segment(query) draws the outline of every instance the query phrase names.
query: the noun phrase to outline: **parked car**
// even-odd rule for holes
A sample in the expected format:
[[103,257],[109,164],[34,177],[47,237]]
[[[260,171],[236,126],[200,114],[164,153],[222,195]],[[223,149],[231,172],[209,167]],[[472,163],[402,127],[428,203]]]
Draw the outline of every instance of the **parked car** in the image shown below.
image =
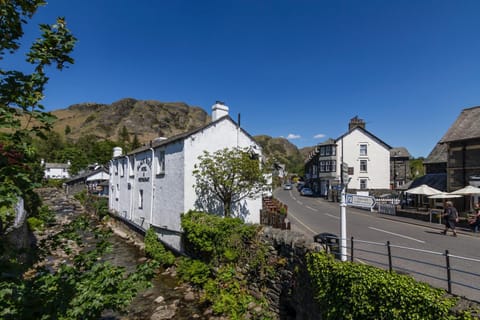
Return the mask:
[[286,190],[292,190],[292,185],[288,183],[286,185],[285,183],[283,189]]
[[304,186],[304,182],[298,182],[297,185],[297,190],[300,191],[301,191],[301,190]]
[[313,195],[313,191],[309,188],[307,187],[305,187],[301,189],[300,194],[303,196],[311,196]]

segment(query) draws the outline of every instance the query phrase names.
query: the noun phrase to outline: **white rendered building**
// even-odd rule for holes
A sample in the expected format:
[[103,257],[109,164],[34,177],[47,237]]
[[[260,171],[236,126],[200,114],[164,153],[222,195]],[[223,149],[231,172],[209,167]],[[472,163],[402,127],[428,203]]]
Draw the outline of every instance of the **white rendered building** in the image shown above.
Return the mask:
[[43,159],[41,159],[41,164],[44,168],[44,178],[49,179],[68,179],[70,178],[69,169],[71,165],[70,161],[67,161],[67,163],[45,163]]
[[[113,158],[110,162],[109,199],[109,209],[143,229],[154,227],[161,240],[168,245],[178,250],[182,250],[180,238],[182,232],[180,217],[182,213],[195,209],[220,214],[224,208],[210,196],[209,202],[202,201],[195,191],[194,186],[196,182],[193,175],[194,165],[199,162],[198,158],[205,150],[211,153],[224,148],[248,148],[261,157],[261,149],[251,136],[237,125],[228,114],[228,107],[218,101],[212,108],[212,123],[195,130],[169,138],[158,138],[152,141],[149,146],[142,147],[126,155],[122,155],[121,148],[115,148]],[[240,217],[249,223],[259,223],[262,204],[261,193],[258,197],[245,199],[234,208],[234,215]]]
[[337,173],[340,180],[342,159],[348,166],[348,172],[350,180],[348,184],[349,189],[363,190],[376,189],[390,189],[390,146],[366,130],[364,121],[355,117],[350,122],[348,132],[336,139],[337,151]]

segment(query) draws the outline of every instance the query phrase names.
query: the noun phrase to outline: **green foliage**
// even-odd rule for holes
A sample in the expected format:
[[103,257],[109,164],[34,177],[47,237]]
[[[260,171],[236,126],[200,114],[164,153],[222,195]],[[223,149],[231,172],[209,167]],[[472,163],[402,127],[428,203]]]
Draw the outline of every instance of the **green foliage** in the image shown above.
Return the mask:
[[315,298],[324,312],[321,319],[448,319],[456,319],[449,311],[455,304],[455,299],[444,297],[445,291],[433,288],[426,284],[415,281],[412,277],[389,272],[370,266],[346,262],[335,261],[332,256],[321,253],[314,253],[307,256],[307,265],[310,276],[316,289]]
[[224,314],[228,315],[230,319],[243,319],[243,315],[246,313],[248,304],[251,302],[255,302],[255,299],[250,295],[246,289],[246,283],[235,277],[236,274],[234,265],[224,265],[217,271],[216,278],[208,281],[207,282],[204,287],[204,296],[201,298],[212,303],[212,310],[217,314]]
[[64,180],[62,179],[47,179],[49,180],[45,180],[43,184],[44,187],[48,187],[61,188],[63,186]]
[[172,252],[166,250],[165,246],[158,240],[158,236],[153,228],[149,228],[146,234],[144,239],[145,249],[146,254],[158,262],[163,266],[169,266],[173,265],[175,261],[175,257]]
[[[51,128],[54,117],[45,111],[40,101],[44,98],[43,94],[44,88],[48,81],[45,69],[52,65],[60,71],[68,64],[74,63],[69,55],[72,51],[76,40],[67,28],[64,18],[58,18],[54,25],[40,24],[42,34],[32,45],[26,56],[27,62],[31,64],[32,69],[30,74],[14,70],[6,70],[0,66],[0,128],[2,132],[0,136],[0,207],[7,208],[13,208],[19,197],[23,197],[27,203],[26,208],[35,210],[33,205],[35,201],[34,190],[41,180],[41,168],[34,164],[38,162],[32,143],[31,138],[34,134],[42,138],[45,131]],[[15,54],[20,47],[20,40],[23,34],[23,26],[33,15],[39,6],[46,2],[39,0],[11,0],[1,1],[0,10],[1,21],[0,26],[0,59],[6,54]],[[4,222],[3,229],[8,228],[8,224],[12,222],[12,210],[4,210],[0,218]]]
[[231,209],[232,205],[246,198],[258,196],[266,188],[265,172],[260,165],[259,160],[249,151],[238,148],[230,149],[226,148],[212,153],[205,151],[203,155],[198,157],[199,163],[195,164],[195,170],[192,172],[196,180],[195,190],[201,202],[211,202],[211,197],[215,198],[223,204],[224,215],[228,218],[231,214]]
[[[267,266],[265,245],[256,242],[257,226],[244,224],[240,219],[232,218],[224,218],[204,213],[193,212],[182,215],[182,227],[184,231],[185,250],[201,260],[195,260],[184,258],[178,264],[177,272],[182,281],[187,281],[202,289],[203,294],[201,298],[204,302],[210,304],[214,313],[226,315],[231,319],[244,319],[250,302],[255,302],[258,306],[265,303],[256,299],[248,293],[247,284],[247,278],[236,277],[235,265],[246,266],[247,273],[255,276],[266,270],[273,270],[272,266]],[[268,314],[250,314],[251,319],[269,319]]]
[[423,164],[424,158],[422,157],[419,158],[410,160],[410,174],[412,179],[415,179],[424,175],[425,174],[425,170]]
[[209,265],[199,260],[192,259],[188,258],[180,258],[177,267],[177,274],[182,282],[188,282],[198,287],[201,287],[208,281],[212,274],[211,269]]
[[44,222],[40,219],[36,217],[29,217],[27,220],[28,225],[30,230],[34,231],[39,230],[43,230],[44,228]]
[[244,224],[239,218],[226,218],[204,213],[190,211],[182,215],[181,220],[182,227],[184,231],[185,249],[193,256],[198,258],[207,263],[212,263],[215,265],[223,261],[235,261],[245,252],[241,249],[253,238],[256,233],[257,226]]
[[[87,217],[79,217],[64,228],[61,232],[46,240],[41,247],[47,249],[39,258],[44,258],[54,250],[62,250],[72,256],[55,271],[40,267],[29,277],[22,281],[17,278],[10,278],[2,276],[0,280],[0,319],[99,319],[103,310],[123,310],[130,302],[139,290],[148,286],[158,264],[150,262],[140,265],[135,272],[127,274],[122,267],[115,266],[101,259],[102,255],[109,250],[110,245],[107,240],[109,233],[98,226],[92,225]],[[85,235],[93,235],[96,240],[94,248],[83,242]],[[74,255],[71,246],[73,242],[80,248],[87,248]]]

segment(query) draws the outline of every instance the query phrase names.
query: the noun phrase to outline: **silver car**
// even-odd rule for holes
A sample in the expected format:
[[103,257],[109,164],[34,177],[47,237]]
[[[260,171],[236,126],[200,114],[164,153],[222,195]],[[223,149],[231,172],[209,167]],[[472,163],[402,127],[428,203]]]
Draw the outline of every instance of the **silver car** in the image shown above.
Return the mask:
[[301,189],[300,194],[303,196],[311,196],[313,195],[313,191],[309,188],[307,187],[305,187]]
[[285,184],[283,187],[284,190],[292,190],[292,185],[290,184]]

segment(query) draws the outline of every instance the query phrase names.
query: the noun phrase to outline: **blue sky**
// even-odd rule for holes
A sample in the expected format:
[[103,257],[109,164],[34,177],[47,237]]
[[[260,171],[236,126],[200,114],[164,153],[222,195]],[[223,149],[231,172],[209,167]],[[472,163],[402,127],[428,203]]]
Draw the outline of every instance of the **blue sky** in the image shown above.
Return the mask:
[[[37,23],[52,23],[57,16],[65,16],[69,27],[78,39],[74,54],[75,64],[61,73],[52,72],[43,103],[48,110],[61,109],[80,102],[110,103],[126,97],[164,101],[180,101],[209,110],[216,100],[226,101],[233,119],[241,112],[242,126],[253,135],[262,134],[287,137],[299,147],[311,146],[330,138],[336,138],[347,131],[349,119],[357,115],[366,121],[368,130],[393,147],[405,146],[414,157],[427,156],[464,108],[480,105],[480,1],[454,0],[351,1],[331,0],[327,1],[241,0],[203,1],[105,0],[50,0],[26,27],[23,42],[27,45],[38,33]],[[4,60],[7,68],[24,69],[17,56]]]

